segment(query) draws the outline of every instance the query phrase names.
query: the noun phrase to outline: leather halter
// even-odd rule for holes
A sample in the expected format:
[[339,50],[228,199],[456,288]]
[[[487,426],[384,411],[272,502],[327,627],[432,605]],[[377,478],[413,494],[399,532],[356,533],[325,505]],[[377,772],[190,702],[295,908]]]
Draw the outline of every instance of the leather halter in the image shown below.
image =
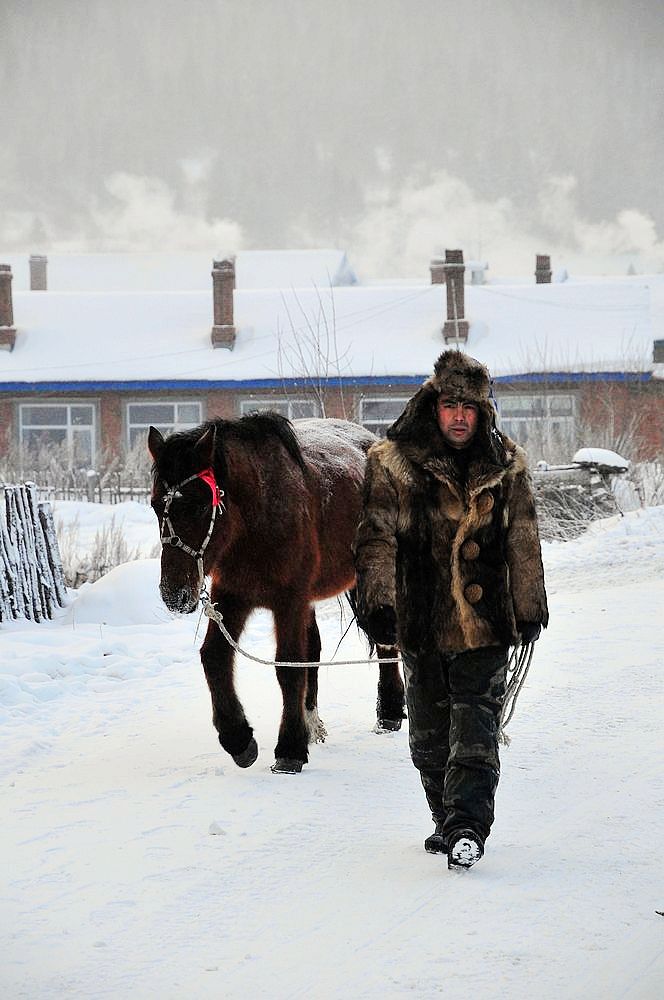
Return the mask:
[[[213,468],[210,466],[170,487],[163,481],[166,488],[162,526],[161,541],[162,547],[168,545],[179,548],[196,560],[199,572],[199,585],[202,586],[204,578],[203,565],[203,556],[211,538],[218,511],[224,512],[225,508],[222,499],[225,494],[217,483]],[[170,505],[179,493],[182,487],[199,478],[208,485],[212,494],[212,513],[207,533],[197,551],[185,543],[175,532],[169,516]]]

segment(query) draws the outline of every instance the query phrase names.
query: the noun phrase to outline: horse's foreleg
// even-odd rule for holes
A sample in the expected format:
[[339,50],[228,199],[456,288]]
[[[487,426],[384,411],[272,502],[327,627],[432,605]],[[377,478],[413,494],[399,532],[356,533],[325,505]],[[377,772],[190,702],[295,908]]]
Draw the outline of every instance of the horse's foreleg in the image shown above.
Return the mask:
[[[258,752],[257,745],[234,686],[233,668],[234,664],[234,652],[214,621],[210,620],[201,650],[201,659],[212,700],[213,720],[222,748],[228,752],[240,767],[247,767],[255,762]],[[235,640],[239,638],[251,608],[245,602],[227,595],[220,597],[213,592],[212,599],[217,602],[222,613],[225,626]]]
[[[309,736],[309,743],[324,742],[327,736],[327,732],[318,712],[317,700],[318,692],[318,667],[309,667],[307,671],[307,687],[305,701],[305,722]],[[311,662],[320,660],[321,642],[314,611],[312,608],[310,622],[307,629],[307,660]]]
[[[277,667],[276,672],[283,699],[283,710],[278,739],[275,749],[275,763],[272,769],[275,773],[298,773],[308,758],[309,735],[305,719],[305,696],[307,688],[307,668]],[[307,629],[310,613],[308,606],[300,607],[292,602],[282,610],[274,610],[277,638],[276,661],[301,662],[307,660]]]
[[377,731],[396,731],[401,728],[402,720],[405,716],[404,709],[405,704],[404,687],[398,663],[384,664],[380,660],[386,658],[394,658],[397,654],[396,648],[377,646],[377,653],[379,661],[379,676],[377,702]]

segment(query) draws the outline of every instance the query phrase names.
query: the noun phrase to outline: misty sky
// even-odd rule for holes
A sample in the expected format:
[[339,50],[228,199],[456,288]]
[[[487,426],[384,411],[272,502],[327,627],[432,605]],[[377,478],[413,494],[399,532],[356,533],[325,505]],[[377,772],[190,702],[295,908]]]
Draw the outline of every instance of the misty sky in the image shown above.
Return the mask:
[[0,252],[74,250],[209,250],[211,255],[245,248],[342,247],[363,276],[426,275],[429,258],[447,246],[461,246],[468,256],[489,259],[492,273],[532,273],[535,252],[552,252],[555,266],[577,257],[633,259],[664,269],[664,103],[664,3],[660,0],[587,0],[577,3],[554,0],[334,0],[2,0],[0,7],[0,64],[3,126],[0,150]]

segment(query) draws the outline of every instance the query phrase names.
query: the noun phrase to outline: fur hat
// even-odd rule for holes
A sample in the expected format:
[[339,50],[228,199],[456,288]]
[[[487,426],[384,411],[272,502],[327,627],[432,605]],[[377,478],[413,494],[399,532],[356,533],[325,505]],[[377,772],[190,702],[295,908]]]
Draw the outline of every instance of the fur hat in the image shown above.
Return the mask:
[[439,395],[444,395],[454,400],[463,400],[479,403],[490,400],[491,379],[488,370],[484,365],[460,351],[450,348],[441,354],[434,365],[434,375],[430,380]]

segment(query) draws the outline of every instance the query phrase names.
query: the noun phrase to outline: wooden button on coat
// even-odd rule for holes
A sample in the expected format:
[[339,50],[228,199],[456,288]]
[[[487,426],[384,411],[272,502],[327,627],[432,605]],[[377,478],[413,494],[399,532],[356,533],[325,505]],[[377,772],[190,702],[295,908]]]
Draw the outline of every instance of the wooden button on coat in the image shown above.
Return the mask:
[[470,540],[466,540],[461,547],[461,555],[464,560],[471,561],[478,558],[480,551],[480,547],[477,542]]
[[494,498],[492,494],[487,492],[480,495],[477,502],[477,509],[480,514],[486,514],[492,510],[494,506]]
[[482,587],[478,584],[474,583],[467,586],[464,591],[465,599],[471,604],[475,604],[480,600],[483,594]]

